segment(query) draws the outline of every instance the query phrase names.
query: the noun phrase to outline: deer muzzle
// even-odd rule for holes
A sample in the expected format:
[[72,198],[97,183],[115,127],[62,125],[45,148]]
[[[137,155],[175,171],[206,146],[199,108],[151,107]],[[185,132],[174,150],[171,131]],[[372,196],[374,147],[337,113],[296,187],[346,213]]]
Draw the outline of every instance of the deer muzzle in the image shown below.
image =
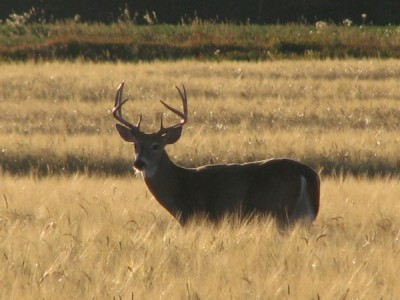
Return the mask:
[[141,159],[140,157],[137,157],[134,162],[134,168],[140,171],[143,171],[146,167],[147,166],[146,162]]

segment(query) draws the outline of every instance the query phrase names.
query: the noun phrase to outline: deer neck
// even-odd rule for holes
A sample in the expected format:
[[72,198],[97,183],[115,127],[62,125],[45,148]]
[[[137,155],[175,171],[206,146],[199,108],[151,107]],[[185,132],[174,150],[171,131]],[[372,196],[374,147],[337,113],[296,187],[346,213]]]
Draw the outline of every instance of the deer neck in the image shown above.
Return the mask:
[[173,163],[170,159],[168,155],[164,149],[164,151],[161,160],[157,169],[151,177],[149,177],[144,174],[144,179],[146,184],[153,195],[161,205],[173,215],[177,220],[180,214],[183,214],[183,204],[181,200],[182,198],[182,186],[181,186],[179,173],[182,168]]

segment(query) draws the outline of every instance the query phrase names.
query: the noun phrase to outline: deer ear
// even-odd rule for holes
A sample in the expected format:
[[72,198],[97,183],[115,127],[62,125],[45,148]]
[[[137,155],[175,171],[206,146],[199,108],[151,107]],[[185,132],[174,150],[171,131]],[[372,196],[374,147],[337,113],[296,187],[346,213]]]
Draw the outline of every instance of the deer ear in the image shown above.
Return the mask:
[[181,126],[177,127],[169,128],[168,129],[163,136],[164,142],[166,144],[173,144],[177,142],[181,136],[182,131],[183,127]]
[[119,134],[124,141],[132,143],[134,142],[134,137],[130,129],[122,125],[118,124],[115,124],[116,128]]

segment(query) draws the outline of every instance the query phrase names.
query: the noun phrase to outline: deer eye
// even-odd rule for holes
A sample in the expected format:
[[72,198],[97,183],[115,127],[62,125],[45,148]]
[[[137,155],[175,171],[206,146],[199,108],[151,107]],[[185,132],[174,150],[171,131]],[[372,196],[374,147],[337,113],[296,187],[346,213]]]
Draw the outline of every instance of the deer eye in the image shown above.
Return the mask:
[[160,149],[160,145],[158,144],[153,144],[152,147],[153,152],[154,151],[158,151]]

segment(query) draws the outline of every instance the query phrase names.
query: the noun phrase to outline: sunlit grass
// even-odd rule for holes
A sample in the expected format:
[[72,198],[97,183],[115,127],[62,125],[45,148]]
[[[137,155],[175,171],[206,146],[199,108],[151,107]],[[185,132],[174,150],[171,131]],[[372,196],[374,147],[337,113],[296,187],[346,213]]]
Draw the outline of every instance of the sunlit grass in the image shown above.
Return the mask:
[[[380,61],[376,60],[348,61],[288,61],[253,63],[206,63],[187,61],[173,63],[111,64],[56,63],[40,64],[4,64],[0,76],[0,99],[3,112],[0,116],[1,165],[4,171],[28,173],[34,168],[45,169],[57,174],[63,167],[67,173],[82,170],[84,165],[94,172],[129,172],[133,151],[121,141],[115,132],[111,110],[116,87],[122,80],[126,80],[125,95],[132,99],[123,110],[128,119],[136,121],[140,113],[144,114],[143,129],[147,131],[159,130],[159,113],[166,112],[158,100],[163,99],[175,106],[180,106],[179,97],[173,85],[185,84],[189,99],[189,121],[179,142],[168,150],[175,161],[187,166],[195,166],[212,162],[242,162],[284,156],[302,160],[327,173],[344,171],[355,173],[385,174],[397,173],[399,157],[399,137],[397,133],[400,126],[399,90],[400,65],[396,60]],[[173,115],[167,113],[166,122],[176,122]],[[100,163],[104,166],[103,171],[97,167]],[[23,160],[25,167],[17,166]]]
[[[0,270],[0,298],[46,299],[51,298],[80,299],[101,298],[156,299],[264,299],[268,298],[321,299],[394,299],[399,295],[398,274],[400,258],[400,220],[398,164],[399,160],[399,90],[400,65],[398,61],[286,61],[263,63],[202,63],[187,61],[174,63],[110,64],[59,63],[39,64],[4,64],[0,73],[0,155],[3,171],[0,177]],[[144,113],[143,128],[147,131],[158,130],[160,112],[164,111],[158,100],[162,99],[179,108],[180,103],[174,84],[185,84],[189,97],[189,121],[179,142],[167,148],[173,160],[185,166],[197,166],[205,163],[244,161],[282,156],[298,159],[314,166],[322,174],[320,213],[311,228],[297,227],[285,232],[280,232],[271,219],[243,221],[228,218],[217,226],[198,219],[183,228],[153,199],[142,180],[132,175],[132,147],[123,143],[114,130],[114,121],[110,114],[116,87],[123,78],[127,81],[125,95],[131,98],[123,113],[134,122],[140,113]],[[357,177],[346,174],[352,167],[356,170]],[[177,122],[169,113],[165,122]]]
[[381,180],[323,178],[320,215],[311,229],[299,227],[287,232],[279,232],[272,220],[261,220],[242,223],[227,219],[217,226],[198,221],[182,229],[150,196],[141,180],[133,178],[90,178],[80,175],[69,177],[35,178],[2,176],[2,199],[0,207],[1,265],[0,298],[55,298],[119,298],[189,298],[232,298],[239,299],[258,298],[339,298],[346,295],[351,298],[395,298],[400,291],[397,283],[400,258],[400,207],[396,197],[400,192],[400,181],[396,178]]

